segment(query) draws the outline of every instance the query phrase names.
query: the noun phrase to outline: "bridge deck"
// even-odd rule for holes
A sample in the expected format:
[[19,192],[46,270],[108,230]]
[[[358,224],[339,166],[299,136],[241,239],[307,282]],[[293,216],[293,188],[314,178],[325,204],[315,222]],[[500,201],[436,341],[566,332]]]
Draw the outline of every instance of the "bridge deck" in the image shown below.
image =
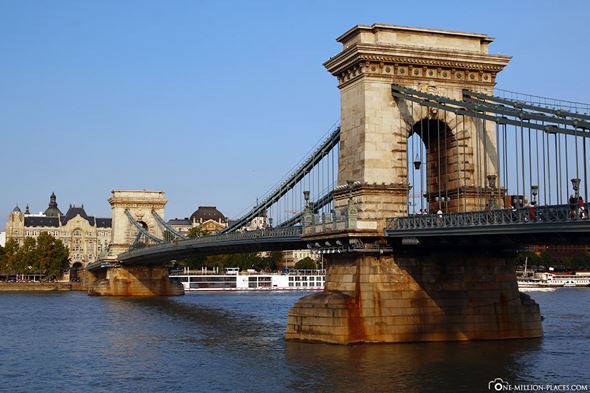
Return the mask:
[[139,264],[163,264],[172,260],[201,255],[214,255],[218,254],[297,249],[305,248],[305,242],[301,240],[301,226],[294,227],[231,233],[206,236],[185,240],[179,240],[171,242],[133,250],[119,255],[118,260],[122,265]]
[[[493,246],[494,242],[517,244],[528,244],[536,242],[556,243],[588,241],[590,237],[590,219],[581,216],[579,208],[566,205],[512,209],[503,209],[480,212],[453,213],[440,215],[435,214],[393,218],[389,220],[384,236],[390,239],[394,246],[428,244],[433,241],[451,243],[459,241],[452,239],[460,237],[462,241],[483,241]],[[302,236],[302,226],[213,235],[138,248],[119,255],[118,262],[123,265],[159,265],[168,263],[172,260],[202,255],[297,249],[307,248],[307,242]],[[100,261],[92,265],[93,270],[109,267]],[[403,241],[409,239],[416,239],[415,243]],[[345,238],[347,234],[343,233],[341,237]]]

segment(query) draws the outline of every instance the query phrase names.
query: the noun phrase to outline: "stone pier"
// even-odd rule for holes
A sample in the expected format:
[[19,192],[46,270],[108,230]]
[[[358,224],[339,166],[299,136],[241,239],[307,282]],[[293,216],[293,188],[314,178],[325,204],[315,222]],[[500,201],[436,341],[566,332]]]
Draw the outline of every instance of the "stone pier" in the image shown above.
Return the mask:
[[327,261],[328,268],[325,292],[307,296],[299,300],[289,313],[286,338],[293,340],[315,341],[342,344],[366,342],[404,342],[505,339],[542,337],[541,318],[538,305],[527,295],[518,291],[514,267],[509,256],[504,257],[478,251],[439,250],[435,255],[405,255],[401,252],[388,255],[330,254]]
[[89,295],[102,296],[175,296],[184,294],[184,288],[179,282],[169,279],[168,267],[162,266],[130,266],[128,267],[115,267],[109,268],[97,274],[102,274],[104,277],[98,277],[88,291]]

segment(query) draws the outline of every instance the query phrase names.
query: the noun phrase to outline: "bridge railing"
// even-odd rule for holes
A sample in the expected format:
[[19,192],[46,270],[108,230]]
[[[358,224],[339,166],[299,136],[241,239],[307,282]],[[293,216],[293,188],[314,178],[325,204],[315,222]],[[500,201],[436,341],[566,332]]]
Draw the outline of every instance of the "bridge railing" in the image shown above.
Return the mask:
[[352,210],[349,208],[343,208],[345,209],[332,210],[330,214],[321,213],[321,214],[304,214],[304,221],[303,234],[307,235],[314,234],[342,231],[356,228],[356,223],[357,219],[356,214],[356,210]]
[[189,242],[198,243],[205,243],[213,240],[218,241],[227,241],[245,239],[270,238],[278,238],[296,236],[301,235],[301,226],[295,226],[291,227],[284,227],[272,228],[249,231],[236,232],[220,234],[205,236],[188,240]]
[[485,226],[510,225],[526,225],[546,223],[561,223],[588,219],[587,213],[588,205],[583,209],[570,205],[551,205],[549,206],[534,206],[510,209],[495,209],[487,211],[418,215],[403,217],[389,218],[387,224],[387,231],[398,231],[443,228],[463,228]]
[[[193,238],[180,240],[178,239],[174,240],[170,243],[164,243],[164,245],[175,244],[198,245],[200,244],[205,245],[251,239],[264,239],[296,237],[301,236],[302,230],[302,226],[294,226],[292,227],[285,227],[236,232],[209,235]],[[162,244],[154,244],[152,245],[145,245],[136,249],[161,245]]]

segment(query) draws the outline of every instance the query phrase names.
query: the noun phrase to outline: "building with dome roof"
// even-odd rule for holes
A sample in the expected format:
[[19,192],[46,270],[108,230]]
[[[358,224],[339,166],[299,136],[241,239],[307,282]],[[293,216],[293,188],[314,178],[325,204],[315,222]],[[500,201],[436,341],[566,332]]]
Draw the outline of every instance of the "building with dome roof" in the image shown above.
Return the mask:
[[[53,191],[50,197],[50,201],[48,207],[43,214],[48,217],[58,217],[64,214],[59,210],[56,199],[56,195]],[[27,204],[27,213],[29,209]]]
[[[229,226],[233,222],[226,217],[214,206],[199,206],[198,208],[190,217],[170,219],[167,223],[181,233],[186,235],[192,227],[199,227],[209,233],[215,233],[220,231]],[[241,230],[248,231],[268,228],[269,224],[266,212],[264,210],[260,215],[252,219],[251,223],[239,229]]]
[[227,227],[227,220],[225,216],[214,206],[199,206],[197,210],[190,216],[191,225],[197,226],[210,233],[218,232],[222,230]]
[[9,215],[6,227],[6,241],[13,239],[23,244],[25,237],[31,237],[36,238],[40,233],[45,232],[62,241],[69,249],[71,267],[84,267],[89,263],[97,260],[100,254],[106,250],[111,241],[112,223],[112,218],[100,218],[88,215],[83,206],[70,205],[65,216],[58,207],[56,195],[52,192],[47,209],[43,213],[31,215],[28,204],[24,214],[17,205]]
[[176,218],[169,220],[168,224],[183,234],[188,234],[191,228],[198,227],[209,233],[215,233],[222,230],[228,226],[228,219],[214,206],[199,206],[197,210],[192,213],[190,217],[186,217],[182,219]]

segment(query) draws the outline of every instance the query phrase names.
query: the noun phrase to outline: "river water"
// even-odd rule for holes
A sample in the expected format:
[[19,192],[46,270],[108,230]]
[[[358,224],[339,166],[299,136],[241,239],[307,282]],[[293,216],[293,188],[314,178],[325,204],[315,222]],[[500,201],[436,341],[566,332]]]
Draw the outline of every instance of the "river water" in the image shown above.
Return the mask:
[[348,392],[487,392],[489,380],[499,377],[514,384],[590,384],[590,288],[565,288],[552,292],[531,292],[532,297],[540,304],[544,320],[545,337],[541,339],[459,343],[372,344],[348,346],[285,342],[283,338],[288,309],[305,293],[194,293],[172,298],[124,298],[90,297],[80,292],[52,293],[0,293],[0,391],[21,392],[39,391],[48,392]]

